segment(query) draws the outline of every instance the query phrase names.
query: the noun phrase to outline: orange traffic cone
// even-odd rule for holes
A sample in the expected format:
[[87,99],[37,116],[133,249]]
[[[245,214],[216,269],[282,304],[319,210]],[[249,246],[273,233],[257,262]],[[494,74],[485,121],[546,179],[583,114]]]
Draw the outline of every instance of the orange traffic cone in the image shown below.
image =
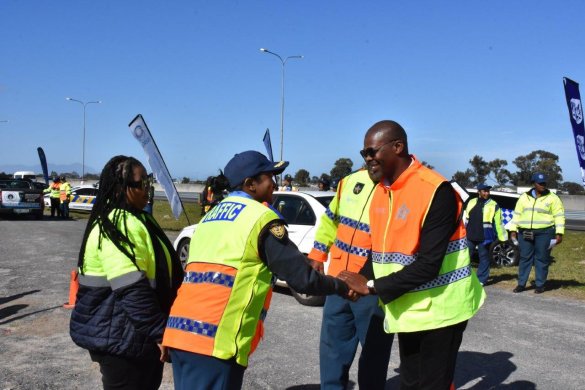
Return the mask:
[[63,307],[68,309],[72,309],[75,305],[77,292],[78,292],[79,283],[78,282],[78,271],[75,269],[73,269],[70,274],[69,300],[70,301],[64,304],[63,303]]

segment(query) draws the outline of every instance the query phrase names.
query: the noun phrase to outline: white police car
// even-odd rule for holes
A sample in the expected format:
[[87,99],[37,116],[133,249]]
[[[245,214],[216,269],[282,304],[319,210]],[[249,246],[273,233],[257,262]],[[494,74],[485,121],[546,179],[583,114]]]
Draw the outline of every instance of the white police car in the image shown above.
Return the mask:
[[[273,195],[273,206],[281,213],[288,225],[288,231],[291,241],[294,242],[302,253],[307,254],[311,251],[315,237],[316,227],[321,217],[325,212],[327,207],[335,195],[335,192],[303,191],[276,191]],[[174,242],[174,246],[179,256],[182,263],[185,264],[188,258],[190,241],[197,224],[184,227]],[[320,296],[314,296],[298,293],[291,289],[292,294],[298,302],[304,305],[317,306],[324,304],[324,297]],[[276,285],[283,286],[287,286],[285,281],[278,280]]]
[[[71,196],[69,206],[70,210],[90,212],[95,204],[96,196],[98,192],[97,188],[91,185],[82,185],[80,186],[72,187],[71,192]],[[50,194],[45,194],[44,199],[45,207],[50,209]]]

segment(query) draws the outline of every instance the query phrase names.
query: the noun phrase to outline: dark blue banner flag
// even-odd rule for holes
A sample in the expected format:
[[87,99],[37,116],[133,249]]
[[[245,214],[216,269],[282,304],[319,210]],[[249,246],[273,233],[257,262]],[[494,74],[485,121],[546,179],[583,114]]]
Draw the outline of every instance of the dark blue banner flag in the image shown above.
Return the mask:
[[264,144],[266,148],[268,154],[268,158],[272,161],[274,161],[272,149],[271,140],[269,130],[267,127],[263,140]]
[[565,77],[563,79],[566,98],[571,123],[573,131],[582,178],[583,184],[585,187],[585,130],[583,120],[583,112],[578,83]]
[[44,178],[47,185],[49,184],[49,180],[47,163],[45,154],[42,148],[38,147],[37,149],[42,169]]

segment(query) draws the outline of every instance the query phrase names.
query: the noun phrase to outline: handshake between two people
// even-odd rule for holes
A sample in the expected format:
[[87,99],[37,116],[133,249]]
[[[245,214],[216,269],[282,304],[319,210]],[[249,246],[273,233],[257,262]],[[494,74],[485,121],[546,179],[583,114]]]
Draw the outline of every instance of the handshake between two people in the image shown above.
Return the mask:
[[367,285],[367,278],[360,274],[344,270],[339,273],[337,277],[339,279],[346,283],[349,288],[350,289],[348,293],[347,298],[353,301],[355,301],[362,296],[369,295],[371,292],[370,288]]
[[[360,274],[345,270],[341,271],[337,278],[344,282],[348,286],[349,290],[347,294],[346,298],[352,301],[356,301],[362,296],[368,295],[372,293],[370,289],[367,285],[368,279],[364,276]],[[313,260],[310,260],[310,265],[317,271],[324,274],[324,264],[325,263]]]

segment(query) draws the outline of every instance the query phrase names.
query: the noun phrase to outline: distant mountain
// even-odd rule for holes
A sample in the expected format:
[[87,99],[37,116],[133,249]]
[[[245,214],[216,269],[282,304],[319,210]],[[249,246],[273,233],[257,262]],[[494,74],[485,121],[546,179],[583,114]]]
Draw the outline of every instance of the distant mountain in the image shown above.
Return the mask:
[[[18,171],[32,171],[42,176],[42,169],[40,163],[33,165],[20,165],[4,164],[0,164],[0,172],[11,173]],[[54,164],[48,163],[48,171],[49,175],[53,170],[60,174],[61,173],[66,173],[76,172],[81,175],[82,169],[82,164],[78,163],[72,164]],[[85,165],[85,173],[93,173],[98,174],[101,173],[97,171],[92,167]]]

